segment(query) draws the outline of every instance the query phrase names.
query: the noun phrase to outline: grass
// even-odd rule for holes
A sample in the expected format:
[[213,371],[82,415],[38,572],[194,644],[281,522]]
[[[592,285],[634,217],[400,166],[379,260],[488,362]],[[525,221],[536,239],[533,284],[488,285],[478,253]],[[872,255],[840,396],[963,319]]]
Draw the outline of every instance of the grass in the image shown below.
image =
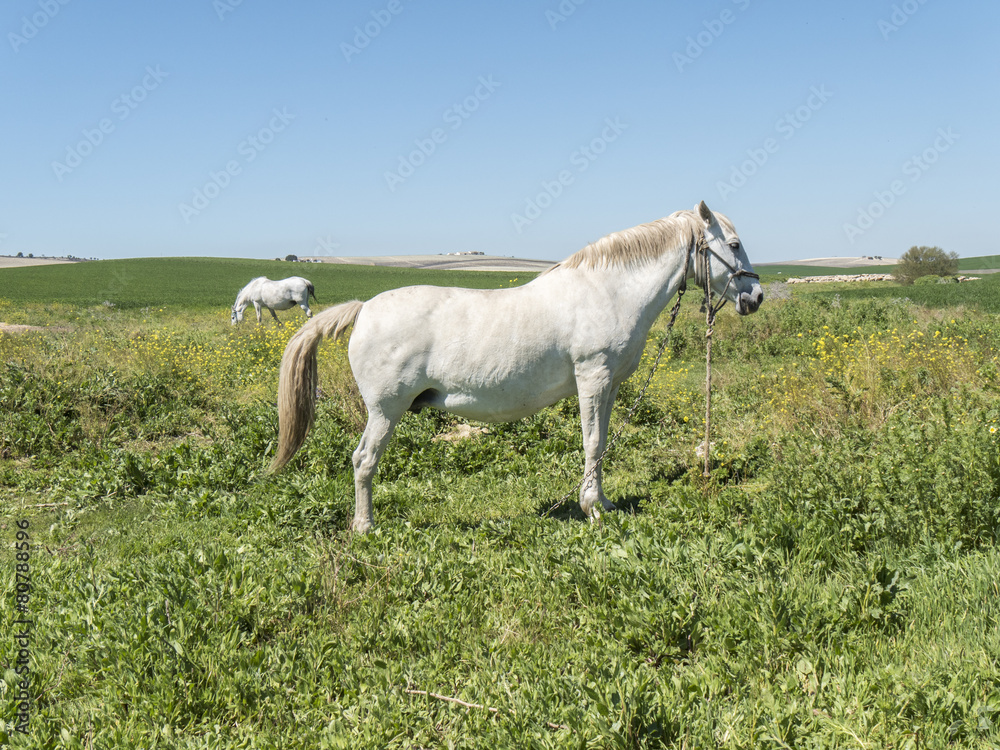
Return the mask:
[[119,309],[130,310],[167,307],[176,310],[199,310],[231,307],[239,291],[251,279],[261,275],[276,279],[301,274],[314,283],[318,298],[325,305],[356,298],[367,299],[387,289],[418,284],[451,285],[494,289],[508,283],[510,274],[495,272],[450,271],[445,273],[402,268],[331,264],[296,264],[278,261],[208,258],[145,258],[0,269],[0,297],[15,306],[36,301],[84,308],[109,302]]
[[[756,269],[769,281],[775,281],[795,276],[821,276],[825,275],[881,273],[892,274],[896,268],[894,264],[864,266],[860,267],[844,267],[801,265],[782,263],[769,263],[760,265]],[[958,266],[960,271],[982,270],[993,271],[1000,269],[1000,256],[996,255],[968,257],[959,259]]]
[[[48,322],[50,331],[0,337],[0,575],[6,592],[14,592],[17,520],[30,523],[30,733],[16,732],[15,608],[0,609],[0,743],[16,747],[301,748],[531,747],[546,748],[995,747],[1000,741],[1000,574],[1000,418],[997,310],[970,283],[960,299],[936,298],[937,287],[876,286],[855,297],[845,284],[780,290],[751,318],[722,312],[715,328],[712,476],[704,479],[694,449],[703,437],[703,319],[688,299],[648,398],[607,460],[606,491],[622,508],[595,527],[572,505],[544,512],[579,479],[583,458],[574,399],[466,441],[440,440],[458,421],[433,410],[406,417],[392,440],[375,483],[376,532],[357,538],[344,531],[353,512],[351,460],[361,417],[341,344],[321,349],[321,396],[315,431],[287,471],[273,476],[264,471],[274,446],[276,368],[283,344],[302,316],[285,314],[286,325],[232,328],[217,304],[114,307],[26,298],[0,307],[0,317]],[[662,320],[652,333],[647,359],[620,398],[629,403],[664,332]],[[364,296],[387,278],[357,291],[328,280],[329,295]],[[158,276],[136,266],[135,298]],[[101,297],[81,282],[75,294]]]

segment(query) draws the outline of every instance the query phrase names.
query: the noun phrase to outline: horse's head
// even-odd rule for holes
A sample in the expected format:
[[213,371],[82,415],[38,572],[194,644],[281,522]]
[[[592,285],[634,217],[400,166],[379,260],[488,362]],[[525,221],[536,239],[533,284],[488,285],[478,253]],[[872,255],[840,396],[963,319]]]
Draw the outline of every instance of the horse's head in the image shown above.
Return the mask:
[[235,325],[243,320],[243,309],[238,309],[235,305],[231,310],[231,325]]
[[703,200],[695,209],[703,225],[702,231],[703,241],[697,244],[694,261],[696,279],[701,286],[710,283],[714,294],[734,303],[737,312],[743,316],[757,311],[763,299],[762,288],[731,221],[722,214],[714,214]]

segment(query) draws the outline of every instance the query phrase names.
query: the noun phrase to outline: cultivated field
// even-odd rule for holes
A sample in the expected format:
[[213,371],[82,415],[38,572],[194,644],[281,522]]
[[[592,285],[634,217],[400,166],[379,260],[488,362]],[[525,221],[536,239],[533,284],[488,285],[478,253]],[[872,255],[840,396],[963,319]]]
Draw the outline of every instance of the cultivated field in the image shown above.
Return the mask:
[[[454,440],[458,420],[429,410],[404,418],[383,459],[375,486],[376,532],[360,538],[345,532],[354,509],[351,458],[364,418],[340,342],[321,349],[321,394],[315,431],[287,471],[273,477],[265,471],[276,440],[276,370],[285,343],[304,318],[298,310],[278,314],[285,323],[230,327],[228,309],[240,287],[255,275],[288,276],[289,265],[263,261],[154,259],[0,270],[0,321],[44,329],[0,335],[0,553],[0,746],[43,748],[662,748],[991,748],[1000,744],[1000,395],[1000,275],[967,284],[767,286],[762,310],[745,320],[724,309],[715,327],[712,476],[705,480],[694,450],[703,437],[704,323],[692,290],[646,399],[607,460],[605,488],[621,509],[590,526],[573,503],[547,512],[578,481],[583,460],[577,406],[572,398],[526,420]],[[291,268],[314,281],[321,307],[413,282],[503,287],[528,281],[526,276],[318,264]],[[611,433],[648,372],[649,356],[620,397]],[[664,335],[662,319],[649,339],[650,356]]]

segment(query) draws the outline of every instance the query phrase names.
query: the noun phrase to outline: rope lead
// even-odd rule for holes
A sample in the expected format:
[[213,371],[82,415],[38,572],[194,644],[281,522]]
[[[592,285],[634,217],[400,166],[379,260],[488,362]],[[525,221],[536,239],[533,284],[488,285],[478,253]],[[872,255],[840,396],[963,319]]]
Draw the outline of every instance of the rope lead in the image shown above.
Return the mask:
[[706,319],[707,326],[706,335],[706,405],[703,477],[710,477],[710,471],[711,399],[712,393],[711,383],[712,377],[711,362],[712,340],[714,320],[716,310],[712,308],[710,291],[707,295],[708,299]]

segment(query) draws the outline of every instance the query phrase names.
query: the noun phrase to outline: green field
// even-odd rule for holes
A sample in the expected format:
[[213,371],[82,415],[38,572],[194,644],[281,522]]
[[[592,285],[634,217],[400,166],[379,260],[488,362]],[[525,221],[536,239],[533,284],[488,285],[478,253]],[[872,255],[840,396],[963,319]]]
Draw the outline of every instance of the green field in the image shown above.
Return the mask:
[[990,270],[1000,269],[1000,255],[991,255],[989,256],[980,256],[964,258],[959,258],[959,270],[966,271],[975,269]]
[[240,289],[253,278],[261,276],[277,279],[299,274],[312,281],[323,305],[355,298],[367,299],[386,289],[419,284],[452,285],[491,289],[506,284],[513,277],[504,273],[452,271],[445,274],[414,269],[332,264],[304,264],[275,261],[209,258],[150,258],[102,261],[5,269],[0,269],[0,298],[19,304],[42,301],[80,306],[90,306],[110,302],[120,309],[163,307],[198,309],[231,307]]
[[[345,531],[354,509],[351,458],[364,418],[341,342],[321,348],[319,408],[314,433],[284,473],[265,472],[276,440],[275,388],[282,347],[304,318],[298,310],[278,314],[287,324],[229,326],[228,307],[252,275],[280,276],[273,262],[156,259],[0,270],[0,322],[37,324],[48,330],[0,335],[0,582],[0,746],[39,748],[992,748],[1000,745],[1000,274],[965,284],[768,285],[762,310],[744,319],[725,309],[715,325],[712,472],[704,479],[695,449],[704,436],[704,320],[690,294],[646,398],[606,461],[605,489],[620,509],[592,526],[574,504],[545,512],[579,480],[584,456],[575,399],[467,440],[445,440],[460,420],[429,410],[405,417],[387,450],[375,482],[375,532],[358,538]],[[314,265],[301,267],[324,306],[411,282],[497,287],[526,282],[526,276]],[[651,333],[647,358],[621,394],[611,431],[638,392],[665,331],[662,319]],[[28,714],[20,725],[20,680],[28,679]]]
[[[856,267],[849,268],[775,263],[766,263],[756,268],[765,280],[775,281],[796,276],[816,276],[846,274],[881,273],[891,274],[895,269],[894,265],[883,265]],[[958,262],[959,271],[964,272],[972,270],[1000,270],[1000,255],[960,258]]]

